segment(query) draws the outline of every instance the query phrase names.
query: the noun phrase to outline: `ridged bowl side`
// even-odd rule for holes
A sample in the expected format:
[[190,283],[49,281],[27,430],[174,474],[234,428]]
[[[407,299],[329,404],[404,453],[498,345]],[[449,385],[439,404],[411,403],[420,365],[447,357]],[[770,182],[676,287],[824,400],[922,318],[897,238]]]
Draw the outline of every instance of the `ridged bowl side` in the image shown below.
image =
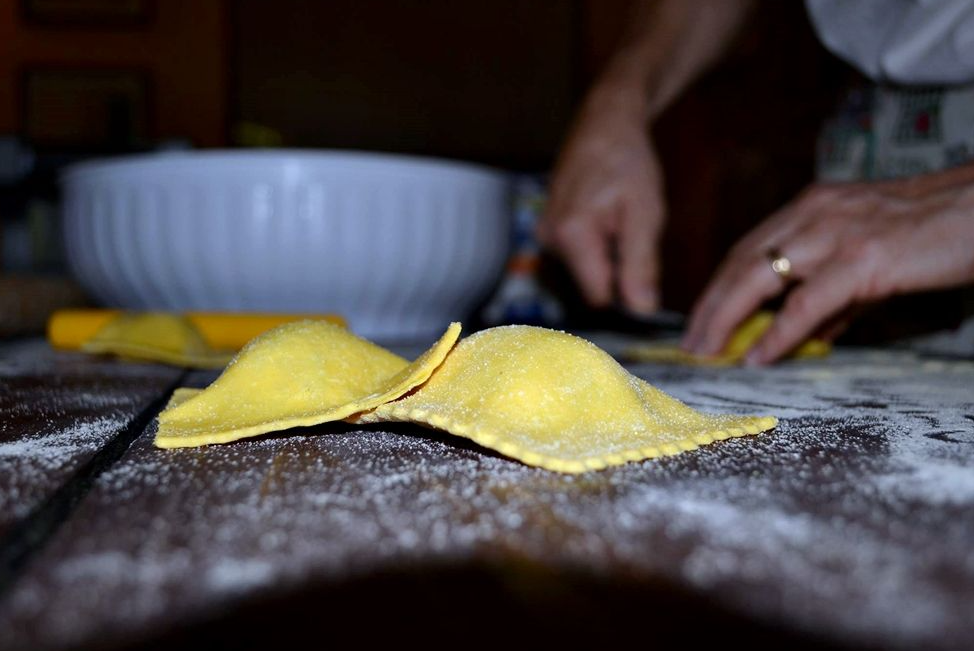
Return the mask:
[[380,340],[419,340],[434,336],[452,320],[464,318],[496,283],[507,255],[510,224],[509,187],[504,174],[480,168],[392,156],[336,153],[332,154],[203,154],[145,157],[79,166],[64,177],[64,218],[68,260],[79,281],[105,305],[136,309],[309,312],[337,312],[346,317],[357,334]]

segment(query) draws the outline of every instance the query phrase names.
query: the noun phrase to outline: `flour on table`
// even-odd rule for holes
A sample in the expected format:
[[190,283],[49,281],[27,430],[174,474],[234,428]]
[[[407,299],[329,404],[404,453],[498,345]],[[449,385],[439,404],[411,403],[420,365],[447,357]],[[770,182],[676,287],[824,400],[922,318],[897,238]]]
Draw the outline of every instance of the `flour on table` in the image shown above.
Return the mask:
[[172,451],[154,449],[151,427],[118,464],[104,474],[83,505],[36,562],[39,569],[12,591],[0,621],[18,640],[39,634],[49,643],[82,644],[110,632],[133,632],[180,617],[200,617],[212,608],[314,582],[342,581],[392,568],[503,558],[503,549],[545,567],[664,579],[693,589],[724,608],[765,622],[816,633],[839,643],[894,648],[964,648],[973,632],[970,609],[974,588],[974,363],[948,360],[931,367],[913,354],[839,350],[828,362],[791,363],[769,369],[694,369],[635,366],[633,372],[696,408],[710,412],[772,413],[783,419],[775,432],[720,442],[686,454],[571,477],[531,468],[444,434],[407,425],[363,428],[335,424],[219,446]]

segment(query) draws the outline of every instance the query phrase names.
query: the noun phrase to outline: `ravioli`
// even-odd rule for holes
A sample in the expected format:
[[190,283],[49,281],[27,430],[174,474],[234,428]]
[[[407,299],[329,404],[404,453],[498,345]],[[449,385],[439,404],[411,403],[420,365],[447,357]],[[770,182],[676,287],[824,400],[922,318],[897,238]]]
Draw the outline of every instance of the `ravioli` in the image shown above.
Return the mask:
[[[684,351],[674,342],[659,342],[640,344],[631,346],[624,351],[623,356],[631,361],[707,366],[733,366],[741,363],[749,350],[757,343],[773,323],[775,313],[768,311],[760,311],[750,317],[735,329],[723,351],[716,356],[702,356]],[[831,343],[820,339],[810,339],[791,351],[788,358],[799,359],[826,357],[831,351]]]
[[212,348],[189,319],[180,314],[150,313],[124,313],[114,318],[99,329],[94,336],[81,344],[81,350],[92,353],[113,354],[126,359],[157,362],[197,368],[222,368],[232,359],[232,353]]
[[406,421],[418,423],[468,439],[529,465],[562,472],[574,473],[691,450],[716,440],[762,432],[774,427],[778,420],[769,416],[708,415],[695,410],[627,372],[613,358],[592,343],[566,333],[528,326],[503,326],[479,332],[458,343],[424,385],[402,399],[378,405],[371,411],[354,416],[348,420],[359,423]]
[[424,382],[447,355],[459,336],[460,324],[452,323],[439,341],[412,364],[398,355],[354,335],[344,328],[324,321],[301,321],[279,327],[256,338],[244,347],[215,382],[202,391],[180,389],[159,417],[159,427],[154,444],[163,448],[190,447],[213,443],[224,443],[269,432],[339,420],[397,398]]

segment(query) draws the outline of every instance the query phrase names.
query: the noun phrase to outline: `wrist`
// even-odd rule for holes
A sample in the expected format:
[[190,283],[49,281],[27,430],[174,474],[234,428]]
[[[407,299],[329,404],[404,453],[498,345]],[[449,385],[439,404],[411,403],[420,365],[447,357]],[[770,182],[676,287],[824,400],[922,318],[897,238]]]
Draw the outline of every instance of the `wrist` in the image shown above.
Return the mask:
[[582,105],[580,114],[585,119],[610,120],[622,126],[634,126],[644,130],[649,118],[649,103],[644,85],[630,77],[625,78],[608,76],[603,76],[589,91]]

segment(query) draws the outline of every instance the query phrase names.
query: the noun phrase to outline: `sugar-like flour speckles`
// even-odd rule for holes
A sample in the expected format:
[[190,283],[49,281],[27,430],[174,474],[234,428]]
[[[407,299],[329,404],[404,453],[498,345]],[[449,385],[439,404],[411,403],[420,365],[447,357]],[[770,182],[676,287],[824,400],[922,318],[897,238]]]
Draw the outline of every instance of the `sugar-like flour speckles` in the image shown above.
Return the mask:
[[910,354],[839,351],[828,362],[790,363],[775,368],[722,370],[637,366],[632,371],[692,406],[709,412],[774,413],[782,419],[775,432],[721,442],[681,455],[571,477],[528,467],[444,434],[407,425],[358,427],[334,424],[220,446],[178,450],[153,449],[151,427],[121,462],[101,476],[96,487],[0,609],[0,623],[16,640],[39,639],[50,644],[78,644],[111,632],[133,632],[175,618],[194,618],[242,599],[315,581],[338,581],[406,565],[460,563],[514,556],[556,569],[580,568],[609,576],[660,577],[704,595],[729,610],[847,644],[903,648],[963,648],[972,633],[970,606],[974,591],[974,362],[942,361],[930,367]]
[[131,422],[180,373],[176,369],[133,364],[119,364],[79,354],[53,351],[43,341],[0,343],[0,531],[22,519],[43,503],[99,451]]
[[[75,423],[63,429],[44,432],[12,441],[0,441],[0,465],[4,473],[15,474],[22,477],[35,477],[72,469],[81,460],[104,445],[128,423],[129,418],[115,417],[106,417]],[[0,491],[0,511],[6,519],[16,519],[26,516],[44,494],[44,486],[25,482],[8,485],[6,490]]]

